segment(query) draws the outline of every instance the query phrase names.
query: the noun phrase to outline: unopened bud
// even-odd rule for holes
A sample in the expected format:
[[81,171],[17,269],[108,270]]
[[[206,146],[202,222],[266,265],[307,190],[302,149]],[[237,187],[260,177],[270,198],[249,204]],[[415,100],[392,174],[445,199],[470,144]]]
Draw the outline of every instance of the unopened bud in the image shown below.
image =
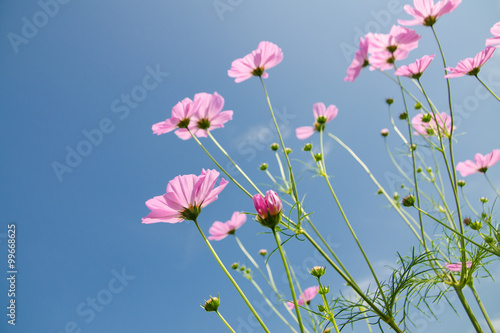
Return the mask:
[[431,121],[432,117],[432,115],[430,114],[426,114],[422,116],[422,122],[425,123],[429,123]]
[[238,269],[239,265],[239,264],[235,262],[235,264],[234,262],[231,266],[231,268],[235,270]]
[[432,168],[430,167],[429,166],[426,170],[428,174],[431,174],[432,172]]
[[466,183],[465,180],[460,180],[457,182],[458,186],[463,187],[467,184]]
[[391,98],[387,98],[386,101],[387,104],[389,105],[393,104],[394,100]]
[[489,201],[488,198],[484,197],[481,197],[480,200],[482,203],[487,203]]
[[410,148],[411,151],[415,151],[417,149],[417,145],[416,144],[412,144],[410,147]]
[[314,276],[319,278],[325,274],[326,267],[318,266],[316,266],[312,268],[310,273]]
[[266,163],[264,163],[260,165],[260,170],[263,171],[267,170],[268,166]]
[[416,172],[419,173],[423,172],[422,171],[422,168],[420,167],[418,168],[417,168]]
[[387,137],[389,134],[389,130],[387,128],[383,128],[385,129],[382,129],[380,133],[383,137]]
[[292,149],[290,148],[285,148],[285,152],[287,155],[291,153],[292,153]]
[[400,196],[398,193],[399,192],[394,192],[393,196],[394,200],[397,200],[395,201],[399,200]]
[[206,301],[202,307],[208,312],[218,311],[217,310],[220,304],[220,300],[216,297],[212,297],[212,295],[209,300]]
[[484,237],[485,242],[489,244],[494,244],[496,241],[494,237],[488,235]]
[[411,194],[406,196],[402,199],[402,205],[406,207],[410,207],[414,206],[415,201],[415,197]]
[[469,217],[465,217],[463,221],[464,225],[469,226],[471,222],[471,219]]
[[482,227],[482,222],[480,221],[475,221],[469,224],[469,225],[472,230],[480,230]]
[[314,158],[316,162],[318,162],[322,160],[322,154],[320,153],[318,153],[314,155]]
[[259,254],[262,256],[266,256],[268,252],[266,249],[261,249],[260,251],[259,249]]
[[378,189],[377,194],[380,194],[378,195],[383,194],[383,190],[382,189]]
[[241,266],[240,269],[240,271],[245,271],[246,267],[245,266]]
[[304,151],[311,151],[312,147],[312,144],[311,143],[307,143],[303,148]]
[[272,149],[270,150],[276,151],[280,148],[279,147],[278,143],[273,143],[274,144],[271,144],[270,148]]
[[325,312],[326,310],[326,308],[322,305],[317,305],[319,311],[321,312]]
[[329,287],[325,286],[321,286],[318,290],[318,294],[323,295],[325,295],[329,293]]
[[418,110],[422,108],[422,106],[420,102],[417,102],[414,107],[417,111]]
[[408,118],[408,114],[405,112],[404,112],[400,114],[399,117],[400,120],[404,120]]

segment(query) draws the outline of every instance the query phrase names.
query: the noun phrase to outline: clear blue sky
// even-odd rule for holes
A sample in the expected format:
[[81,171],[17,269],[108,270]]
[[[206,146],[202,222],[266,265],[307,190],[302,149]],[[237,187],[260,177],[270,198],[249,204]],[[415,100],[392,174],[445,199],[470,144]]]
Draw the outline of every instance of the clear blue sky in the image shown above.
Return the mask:
[[[237,84],[226,75],[232,61],[252,51],[262,39],[271,41],[283,48],[284,61],[269,72],[268,91],[285,129],[287,144],[294,149],[293,159],[309,160],[293,134],[294,128],[312,123],[312,103],[336,104],[340,113],[328,128],[353,148],[392,192],[395,185],[383,175],[396,172],[388,160],[379,130],[389,125],[384,99],[394,97],[396,111],[401,110],[400,91],[381,75],[364,71],[354,84],[342,82],[361,34],[378,29],[386,34],[398,18],[410,18],[401,9],[408,1],[317,1],[313,2],[221,0],[217,1],[105,1],[33,0],[0,2],[0,110],[1,173],[0,276],[6,276],[7,224],[17,225],[17,326],[6,325],[7,280],[0,279],[0,332],[71,332],[223,332],[221,321],[198,306],[211,295],[222,295],[221,313],[242,332],[250,331],[245,325],[249,313],[211,256],[192,223],[141,225],[141,218],[148,214],[144,201],[163,192],[169,180],[179,174],[198,173],[204,168],[215,168],[193,140],[181,141],[172,133],[158,137],[151,133],[151,125],[168,117],[173,104],[196,93],[218,91],[226,100],[225,110],[234,110],[234,120],[212,133],[259,185],[269,182],[257,167],[266,161],[275,175],[278,169],[268,146],[278,138],[269,129],[270,119],[260,84],[256,79]],[[380,197],[361,169],[337,144],[327,142],[327,161],[335,186],[356,229],[381,275],[387,274],[384,265],[394,265],[397,251],[407,254],[416,242],[403,224]],[[470,77],[452,80],[455,102],[462,110],[457,130],[467,135],[457,138],[456,159],[460,162],[499,147],[500,106],[491,98],[477,98],[474,92],[479,84]],[[478,2],[466,1],[436,25],[450,66],[482,50],[491,26],[500,20],[500,2],[487,0]],[[369,275],[338,217],[328,214],[331,202],[323,182],[306,171],[295,161],[306,209],[314,210],[318,225],[360,281]],[[252,203],[231,183],[216,202],[203,210],[199,220],[206,233],[213,220],[227,221],[235,210],[253,211]],[[271,236],[259,233],[263,229],[250,219],[237,234],[253,254],[261,248],[273,248]],[[298,273],[322,263],[305,244],[296,241],[286,245]],[[445,88],[436,56],[433,75],[422,79],[439,107],[446,111]],[[451,308],[442,308],[443,324],[425,320],[426,332],[465,331]],[[498,305],[499,287],[485,281],[477,287],[494,318],[500,320]],[[214,244],[226,264],[245,261],[232,238]],[[407,63],[425,54],[437,53],[430,31],[420,26],[421,46],[410,54]],[[500,55],[498,51],[481,73],[500,92]],[[470,197],[476,199],[482,195],[493,196],[482,176],[470,176]],[[341,280],[330,271],[329,282],[333,290],[344,290]],[[265,318],[275,333],[282,329],[281,323],[270,315]],[[246,280],[238,279],[254,301],[261,302]],[[500,182],[498,166],[489,173],[494,182]],[[315,283],[312,277],[300,278],[304,288]],[[270,259],[280,277],[281,267],[277,257]],[[390,143],[397,148],[400,143],[391,134]],[[92,298],[103,301],[92,309]],[[367,331],[362,325],[355,332]],[[212,151],[216,148],[205,140]]]

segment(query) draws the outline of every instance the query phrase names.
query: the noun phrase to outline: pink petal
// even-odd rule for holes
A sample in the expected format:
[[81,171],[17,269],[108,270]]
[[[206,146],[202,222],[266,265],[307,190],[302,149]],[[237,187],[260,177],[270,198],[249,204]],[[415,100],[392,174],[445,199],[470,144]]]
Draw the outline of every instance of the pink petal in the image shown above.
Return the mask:
[[310,126],[303,126],[305,127],[300,127],[296,129],[296,135],[299,140],[304,140],[308,138],[314,134],[315,130],[315,128]]

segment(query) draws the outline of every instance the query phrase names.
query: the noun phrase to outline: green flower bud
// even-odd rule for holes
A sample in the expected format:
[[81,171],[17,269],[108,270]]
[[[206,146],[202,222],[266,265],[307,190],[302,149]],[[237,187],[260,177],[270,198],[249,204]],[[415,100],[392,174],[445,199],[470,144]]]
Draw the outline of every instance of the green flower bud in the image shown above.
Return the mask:
[[400,197],[398,193],[399,192],[394,192],[393,196],[394,200],[398,201]]
[[310,273],[314,276],[319,278],[325,274],[326,267],[318,266],[316,266],[312,268]]
[[201,306],[208,312],[218,311],[217,310],[220,304],[220,302],[219,298],[210,296],[212,297],[208,300]]
[[417,102],[414,107],[416,111],[417,110],[418,110],[422,108],[422,107],[421,103]]
[[262,256],[266,256],[268,252],[266,249],[261,249],[260,251],[259,249],[259,254]]
[[489,201],[488,198],[484,197],[481,197],[480,200],[482,203],[487,203]]
[[290,148],[285,148],[285,152],[287,155],[291,153],[292,153],[292,149]]
[[303,149],[305,151],[311,151],[312,147],[312,144],[311,143],[307,143],[307,145],[306,143]]
[[325,286],[323,286],[318,289],[318,294],[323,295],[325,295],[329,293],[329,287]]
[[410,147],[410,148],[411,151],[415,151],[417,149],[417,145],[416,144],[412,144]]
[[260,170],[263,171],[267,170],[268,166],[266,163],[264,163],[260,165]]
[[490,245],[495,243],[496,241],[494,237],[490,236],[485,236],[484,239],[486,243],[490,244]]
[[430,114],[426,114],[422,116],[422,122],[425,123],[429,123],[431,121],[432,117],[432,115]]
[[404,120],[408,118],[408,114],[405,112],[404,112],[400,114],[399,117],[400,120]]
[[316,162],[318,162],[322,160],[322,154],[320,153],[318,153],[314,155],[314,158]]
[[416,172],[419,173],[423,172],[422,171],[422,168],[420,167],[418,168],[417,168]]
[[248,268],[245,272],[246,274],[250,274],[251,270],[249,269]]
[[278,143],[273,143],[274,144],[271,144],[270,148],[272,149],[270,150],[276,151],[280,148],[279,147]]
[[383,137],[387,137],[389,134],[389,130],[387,128],[383,128],[385,129],[382,129],[380,133]]
[[393,104],[394,100],[391,98],[387,98],[386,101],[387,104],[389,105]]
[[238,269],[239,265],[239,264],[235,262],[235,264],[234,262],[231,266],[231,268],[235,270]]
[[428,174],[431,174],[432,172],[432,168],[430,167],[429,166],[426,170]]
[[480,230],[482,227],[482,222],[480,221],[475,221],[469,224],[469,225],[472,230]]
[[378,189],[377,194],[380,194],[378,195],[383,194],[383,190],[382,189]]
[[465,180],[460,180],[457,182],[458,186],[463,187],[467,184],[466,183]]
[[319,311],[321,312],[325,312],[326,310],[326,308],[322,305],[317,305]]
[[245,271],[246,267],[245,266],[241,266],[240,269],[240,271]]
[[402,199],[402,205],[406,207],[410,207],[414,206],[415,201],[415,197],[411,194],[406,196]]

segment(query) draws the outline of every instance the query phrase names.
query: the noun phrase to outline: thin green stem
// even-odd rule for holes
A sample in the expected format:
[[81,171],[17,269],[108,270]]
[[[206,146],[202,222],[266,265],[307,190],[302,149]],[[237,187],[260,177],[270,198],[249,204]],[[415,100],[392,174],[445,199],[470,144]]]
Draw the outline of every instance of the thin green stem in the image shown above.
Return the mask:
[[475,76],[478,80],[492,95],[493,96],[499,101],[500,101],[500,98],[485,84],[477,75],[477,73]]
[[500,196],[500,194],[496,187],[495,187],[493,183],[487,175],[485,172],[484,175],[490,185],[494,190],[496,193],[499,198]]
[[477,333],[483,333],[483,331],[478,322],[464,295],[463,296],[463,291],[460,287],[454,286],[455,290],[467,314]]
[[219,311],[215,311],[222,321],[224,322],[231,332],[236,333],[234,330],[224,318],[220,313]]
[[[326,314],[328,319],[333,325],[336,333],[340,333],[339,329],[336,323],[335,317],[331,309],[330,308],[328,301],[325,294],[323,293],[321,293],[321,295],[323,302]],[[318,281],[320,291],[323,287],[321,283],[319,276],[317,279]]]
[[295,293],[295,291],[291,277],[289,269],[288,264],[281,246],[281,243],[280,238],[278,234],[274,228],[273,227],[272,231],[278,248],[281,256],[282,262],[283,262],[287,277],[289,284],[289,286],[292,296],[295,309],[300,330],[304,333],[304,329],[301,316],[300,311]]
[[265,332],[270,333],[269,329],[268,329],[247,298],[244,293],[241,289],[238,284],[231,275],[222,262],[208,240],[203,232],[200,227],[196,219],[195,218],[194,222],[197,228],[205,242],[209,248],[212,254],[221,268],[229,279],[246,304],[257,320],[264,330]]
[[470,283],[468,284],[471,289],[476,300],[487,323],[492,333],[496,333],[496,330],[482,302],[473,284],[474,283]]

